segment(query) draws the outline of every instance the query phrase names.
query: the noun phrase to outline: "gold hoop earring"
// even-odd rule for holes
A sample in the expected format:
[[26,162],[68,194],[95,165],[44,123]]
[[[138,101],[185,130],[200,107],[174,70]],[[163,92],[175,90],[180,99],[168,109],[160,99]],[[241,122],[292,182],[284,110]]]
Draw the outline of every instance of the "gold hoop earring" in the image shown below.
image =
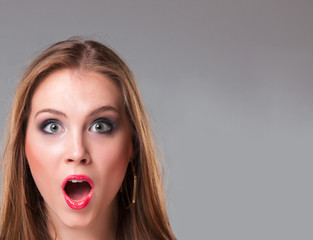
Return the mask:
[[[127,171],[122,185],[120,191],[122,194],[122,199],[125,209],[128,209],[136,203],[137,185],[137,177],[135,169],[133,162],[133,158],[132,160],[131,158],[130,163],[132,174],[134,176],[129,176],[131,175]],[[129,193],[133,194],[132,195],[131,198],[129,197]],[[133,183],[130,182],[133,181]]]

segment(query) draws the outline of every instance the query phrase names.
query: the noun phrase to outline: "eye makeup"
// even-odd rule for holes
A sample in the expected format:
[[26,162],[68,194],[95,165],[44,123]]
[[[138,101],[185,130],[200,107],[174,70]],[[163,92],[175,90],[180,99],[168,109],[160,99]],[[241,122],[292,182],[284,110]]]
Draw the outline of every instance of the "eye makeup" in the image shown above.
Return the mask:
[[64,129],[60,121],[56,119],[48,119],[44,121],[39,125],[39,129],[42,133],[47,134],[55,134],[59,132],[64,131]]
[[[88,129],[88,131],[97,133],[102,134],[106,134],[108,135],[113,133],[117,126],[117,124],[112,120],[106,117],[101,117],[93,121]],[[64,131],[62,124],[59,120],[55,119],[48,119],[43,121],[43,122],[39,124],[39,129],[42,133],[50,135],[59,133],[60,132]]]
[[107,118],[98,118],[92,123],[88,130],[92,132],[95,132],[101,134],[109,134],[113,133],[116,127],[116,125],[111,119]]

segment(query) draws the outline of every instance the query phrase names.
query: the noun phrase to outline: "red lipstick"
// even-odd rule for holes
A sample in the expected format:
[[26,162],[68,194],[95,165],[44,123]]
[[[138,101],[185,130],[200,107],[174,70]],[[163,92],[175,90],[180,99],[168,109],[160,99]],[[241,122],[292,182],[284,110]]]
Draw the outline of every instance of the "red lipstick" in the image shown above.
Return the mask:
[[62,187],[63,193],[65,200],[69,207],[75,210],[79,210],[85,208],[88,204],[93,194],[94,185],[92,179],[85,175],[70,175],[63,180]]

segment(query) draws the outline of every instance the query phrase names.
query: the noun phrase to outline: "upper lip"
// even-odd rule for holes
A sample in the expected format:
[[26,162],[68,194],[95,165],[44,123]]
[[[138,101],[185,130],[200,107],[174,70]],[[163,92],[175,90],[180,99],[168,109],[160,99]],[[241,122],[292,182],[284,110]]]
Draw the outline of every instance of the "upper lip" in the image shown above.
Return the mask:
[[68,181],[73,180],[81,180],[85,181],[89,183],[91,187],[91,191],[92,190],[94,186],[93,182],[91,178],[85,175],[78,175],[74,174],[76,175],[70,175],[65,178],[62,184],[62,189],[64,190],[65,187]]

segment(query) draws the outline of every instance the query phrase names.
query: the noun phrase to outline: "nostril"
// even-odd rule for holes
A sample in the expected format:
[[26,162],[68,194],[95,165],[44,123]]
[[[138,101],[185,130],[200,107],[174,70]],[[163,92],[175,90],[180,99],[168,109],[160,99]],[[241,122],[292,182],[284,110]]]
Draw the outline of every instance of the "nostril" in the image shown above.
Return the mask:
[[66,158],[66,163],[70,164],[74,164],[75,162],[79,164],[85,164],[85,165],[89,163],[89,159],[88,158],[84,158],[79,160],[77,158],[77,160],[72,158],[68,158],[67,160]]

